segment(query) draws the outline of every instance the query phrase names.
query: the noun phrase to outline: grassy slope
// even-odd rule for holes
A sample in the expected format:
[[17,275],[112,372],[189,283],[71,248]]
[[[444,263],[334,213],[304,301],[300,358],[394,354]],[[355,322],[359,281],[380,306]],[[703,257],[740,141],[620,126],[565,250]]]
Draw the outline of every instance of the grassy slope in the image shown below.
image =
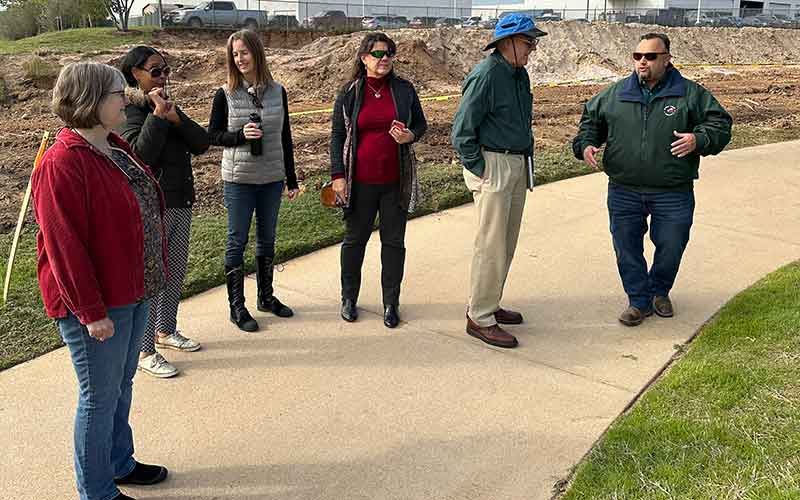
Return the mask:
[[114,28],[93,28],[73,29],[46,33],[36,36],[14,41],[0,40],[0,55],[7,54],[11,55],[15,54],[30,53],[41,50],[63,53],[81,53],[91,51],[107,50],[123,45],[137,43],[148,44],[155,28],[150,26],[133,29],[127,33],[120,33]]
[[602,441],[579,467],[565,500],[596,499],[656,500],[661,499],[731,499],[774,500],[800,498],[800,336],[800,261],[768,276],[727,304],[693,342],[687,352],[632,410],[612,426]]

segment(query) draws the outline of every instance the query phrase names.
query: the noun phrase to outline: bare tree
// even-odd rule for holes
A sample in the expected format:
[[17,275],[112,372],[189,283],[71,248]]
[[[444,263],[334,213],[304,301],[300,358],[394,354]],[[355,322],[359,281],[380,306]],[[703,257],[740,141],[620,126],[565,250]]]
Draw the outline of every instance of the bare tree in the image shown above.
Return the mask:
[[123,32],[127,32],[130,13],[134,2],[133,0],[104,0],[106,9],[118,30]]

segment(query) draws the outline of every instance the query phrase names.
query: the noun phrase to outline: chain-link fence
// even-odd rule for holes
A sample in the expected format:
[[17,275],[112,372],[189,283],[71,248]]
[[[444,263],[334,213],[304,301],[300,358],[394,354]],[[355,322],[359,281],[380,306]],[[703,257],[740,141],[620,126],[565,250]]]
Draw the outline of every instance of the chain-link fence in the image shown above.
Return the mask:
[[[450,27],[463,28],[494,28],[496,22],[510,12],[526,12],[539,22],[602,22],[650,24],[668,26],[800,28],[800,7],[787,7],[767,9],[734,8],[726,9],[690,9],[680,8],[658,9],[611,9],[605,1],[600,8],[595,6],[579,9],[535,9],[514,11],[482,6],[463,8],[458,6],[458,0],[432,0],[426,5],[410,5],[389,3],[377,4],[368,2],[329,3],[301,1],[219,0],[188,7],[179,8],[164,3],[163,26],[215,29],[245,28],[282,31],[309,30],[332,32],[410,28]],[[159,25],[158,9],[155,13],[131,19],[131,26]]]

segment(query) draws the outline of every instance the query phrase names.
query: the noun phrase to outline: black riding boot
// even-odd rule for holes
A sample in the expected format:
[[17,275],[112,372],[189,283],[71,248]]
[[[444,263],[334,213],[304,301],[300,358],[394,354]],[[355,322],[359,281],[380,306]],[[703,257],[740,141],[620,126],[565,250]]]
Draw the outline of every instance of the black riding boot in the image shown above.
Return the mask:
[[254,332],[258,330],[258,324],[252,317],[245,306],[244,287],[244,272],[241,266],[231,267],[225,265],[225,271],[227,288],[230,311],[230,321],[237,325],[238,329],[248,332]]
[[280,317],[289,317],[293,316],[293,311],[288,307],[280,302],[273,294],[273,282],[274,272],[273,259],[263,256],[256,256],[258,297],[257,304],[258,310],[264,312],[270,312]]

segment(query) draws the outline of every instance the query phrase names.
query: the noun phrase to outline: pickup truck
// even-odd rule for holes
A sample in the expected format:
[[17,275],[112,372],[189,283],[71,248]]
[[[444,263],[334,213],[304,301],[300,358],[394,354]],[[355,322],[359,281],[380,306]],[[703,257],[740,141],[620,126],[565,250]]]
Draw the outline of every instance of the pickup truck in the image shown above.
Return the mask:
[[266,26],[268,21],[266,12],[255,10],[241,10],[236,8],[236,4],[231,1],[211,1],[201,3],[192,9],[181,9],[172,16],[172,23],[176,25],[183,25],[197,28],[202,27],[245,27],[251,29],[255,29]]
[[362,23],[362,18],[358,17],[348,17],[344,11],[336,10],[329,10],[320,13],[308,19],[307,23],[309,27],[318,30],[328,30],[346,28],[360,28]]

